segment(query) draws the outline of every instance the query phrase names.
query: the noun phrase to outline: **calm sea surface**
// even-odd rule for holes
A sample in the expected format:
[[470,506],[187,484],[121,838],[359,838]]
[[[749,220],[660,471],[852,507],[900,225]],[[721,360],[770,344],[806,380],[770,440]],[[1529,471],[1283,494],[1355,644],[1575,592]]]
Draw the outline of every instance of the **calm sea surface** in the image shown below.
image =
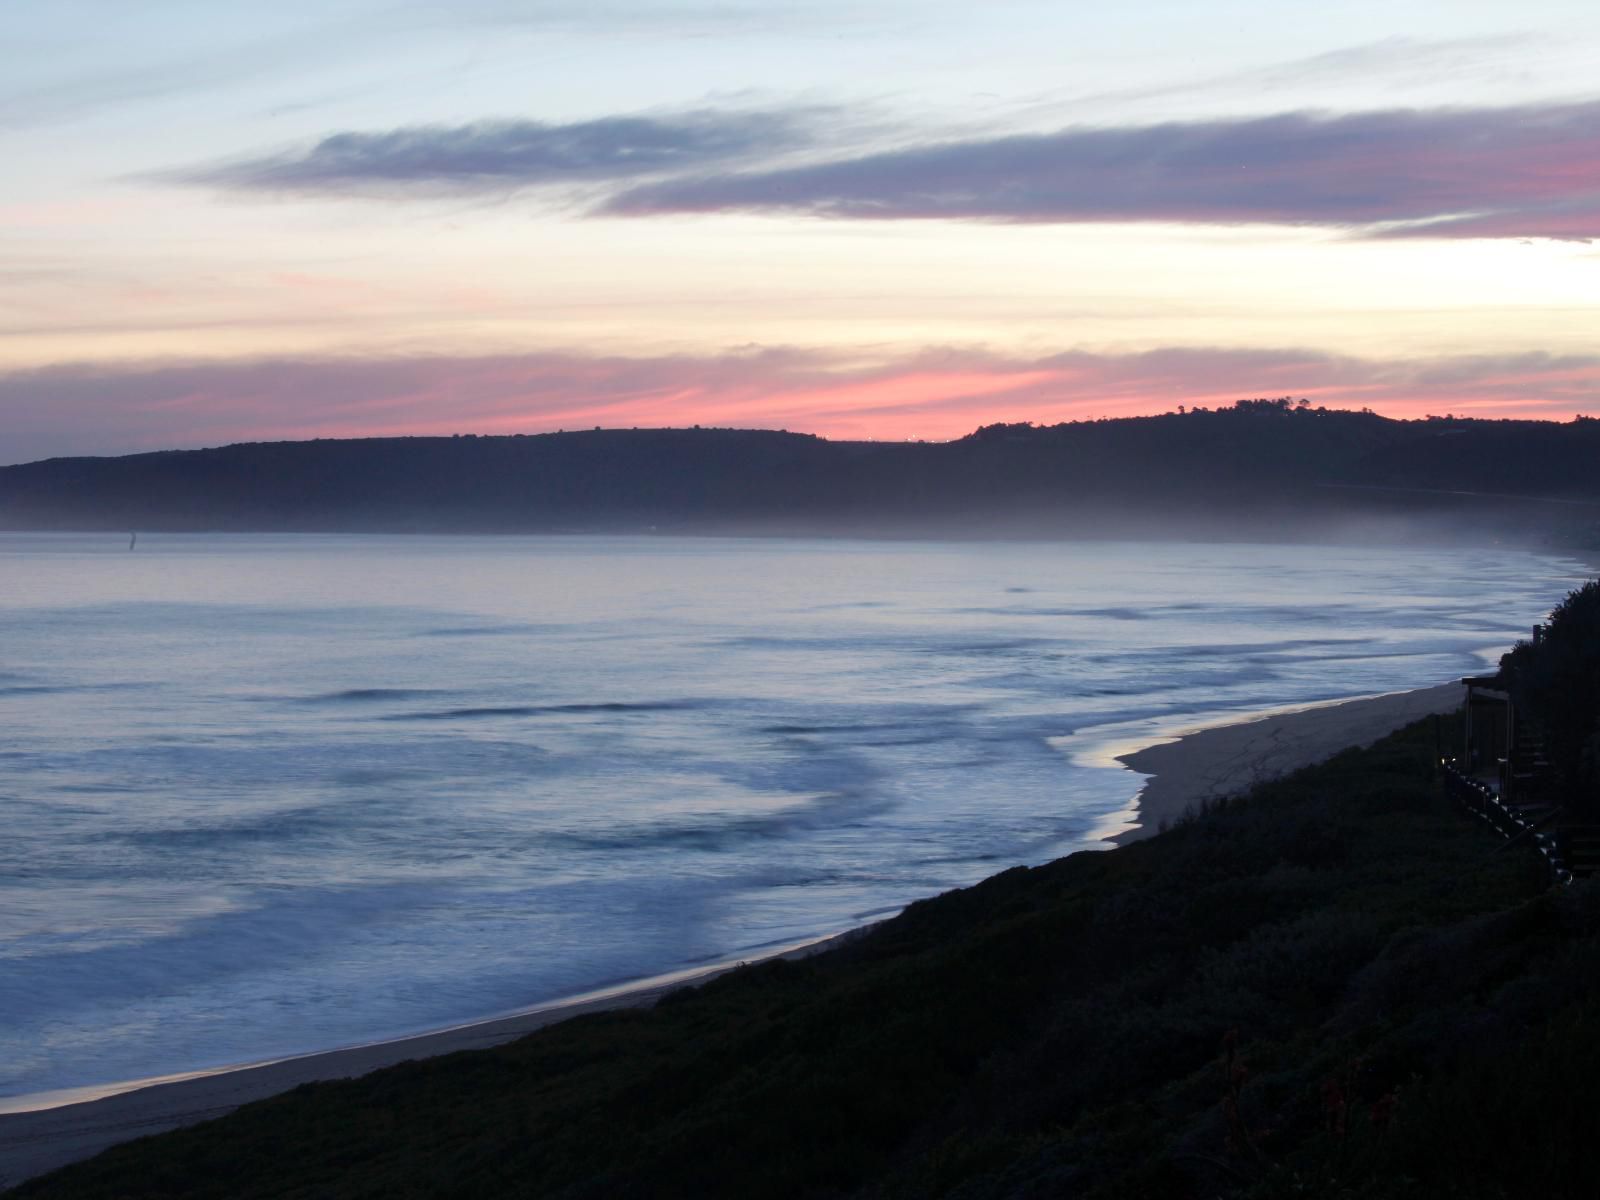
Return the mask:
[[145,537],[0,535],[0,1098],[289,1054],[461,1022],[602,985],[764,949],[864,922],[1015,863],[1047,861],[1126,827],[1139,776],[1104,764],[1106,749],[1233,713],[1430,684],[1482,668],[1581,578],[1576,562],[1512,553],[1234,545],[897,543],[616,538]]

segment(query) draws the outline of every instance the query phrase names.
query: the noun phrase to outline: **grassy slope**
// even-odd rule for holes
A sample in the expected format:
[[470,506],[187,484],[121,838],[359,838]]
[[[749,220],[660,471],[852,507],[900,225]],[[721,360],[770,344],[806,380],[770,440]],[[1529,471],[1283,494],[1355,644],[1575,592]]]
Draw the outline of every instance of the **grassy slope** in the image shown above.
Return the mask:
[[1549,894],[1534,855],[1502,844],[1442,802],[1428,773],[1434,733],[1423,724],[1369,751],[1348,754],[1159,837],[1112,853],[1085,853],[923,902],[848,948],[807,961],[759,966],[673,997],[654,1011],[586,1016],[503,1048],[402,1065],[358,1081],[307,1086],[206,1125],[121,1147],[18,1189],[15,1196],[954,1196],[1589,1196],[1594,1180],[1585,1157],[1600,1131],[1600,1106],[1584,1100],[1600,1073],[1600,900],[1589,887]]

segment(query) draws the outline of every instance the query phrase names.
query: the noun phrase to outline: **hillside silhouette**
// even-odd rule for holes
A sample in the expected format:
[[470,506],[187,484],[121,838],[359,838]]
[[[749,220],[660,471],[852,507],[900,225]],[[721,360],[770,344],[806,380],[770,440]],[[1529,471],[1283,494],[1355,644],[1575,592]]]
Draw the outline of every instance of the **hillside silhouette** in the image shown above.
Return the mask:
[[261,443],[103,458],[59,458],[0,469],[0,527],[13,529],[442,532],[739,532],[1065,535],[1316,534],[1350,521],[1404,521],[1469,537],[1533,533],[1593,544],[1600,524],[1600,422],[1483,421],[1448,417],[1400,422],[1371,413],[1315,409],[1284,399],[1243,401],[1230,408],[1048,426],[993,424],[951,443],[838,442],[787,432],[720,429],[596,430],[537,435],[388,438]]

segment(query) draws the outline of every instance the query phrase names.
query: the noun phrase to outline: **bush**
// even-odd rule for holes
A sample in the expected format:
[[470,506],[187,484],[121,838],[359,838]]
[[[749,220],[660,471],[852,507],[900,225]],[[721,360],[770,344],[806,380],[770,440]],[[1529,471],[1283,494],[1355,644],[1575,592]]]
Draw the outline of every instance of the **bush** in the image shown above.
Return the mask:
[[1501,659],[1500,671],[1522,715],[1544,735],[1550,761],[1571,802],[1600,817],[1600,579],[1571,592],[1552,612],[1538,639],[1520,642]]

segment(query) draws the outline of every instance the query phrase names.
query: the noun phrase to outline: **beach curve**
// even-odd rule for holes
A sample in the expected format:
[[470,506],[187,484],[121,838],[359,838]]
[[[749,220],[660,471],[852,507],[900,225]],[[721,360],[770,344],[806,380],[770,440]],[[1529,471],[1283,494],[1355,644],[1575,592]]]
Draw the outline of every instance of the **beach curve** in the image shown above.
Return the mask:
[[1418,719],[1454,711],[1462,702],[1464,687],[1458,680],[1426,688],[1337,701],[1199,727],[1116,757],[1116,761],[1148,777],[1135,801],[1137,826],[1105,839],[1119,846],[1147,838],[1208,802],[1249,790],[1254,786],[1323,761],[1346,749],[1363,748]]
[[[262,1063],[87,1089],[51,1098],[35,1097],[30,1108],[0,1113],[0,1184],[9,1186],[88,1157],[121,1142],[213,1119],[242,1105],[285,1092],[304,1083],[357,1077],[401,1062],[497,1045],[568,1018],[613,1009],[649,1006],[674,989],[705,981],[742,963],[724,962],[587,993],[508,1015],[426,1033]],[[1462,684],[1454,682],[1417,690],[1337,701],[1194,728],[1114,758],[1131,770],[1148,776],[1135,802],[1137,826],[1105,839],[1118,846],[1149,837],[1204,803],[1322,761],[1347,748],[1365,746],[1420,718],[1453,710],[1461,702]],[[761,957],[798,957],[819,952],[862,931],[855,930],[784,947]]]

